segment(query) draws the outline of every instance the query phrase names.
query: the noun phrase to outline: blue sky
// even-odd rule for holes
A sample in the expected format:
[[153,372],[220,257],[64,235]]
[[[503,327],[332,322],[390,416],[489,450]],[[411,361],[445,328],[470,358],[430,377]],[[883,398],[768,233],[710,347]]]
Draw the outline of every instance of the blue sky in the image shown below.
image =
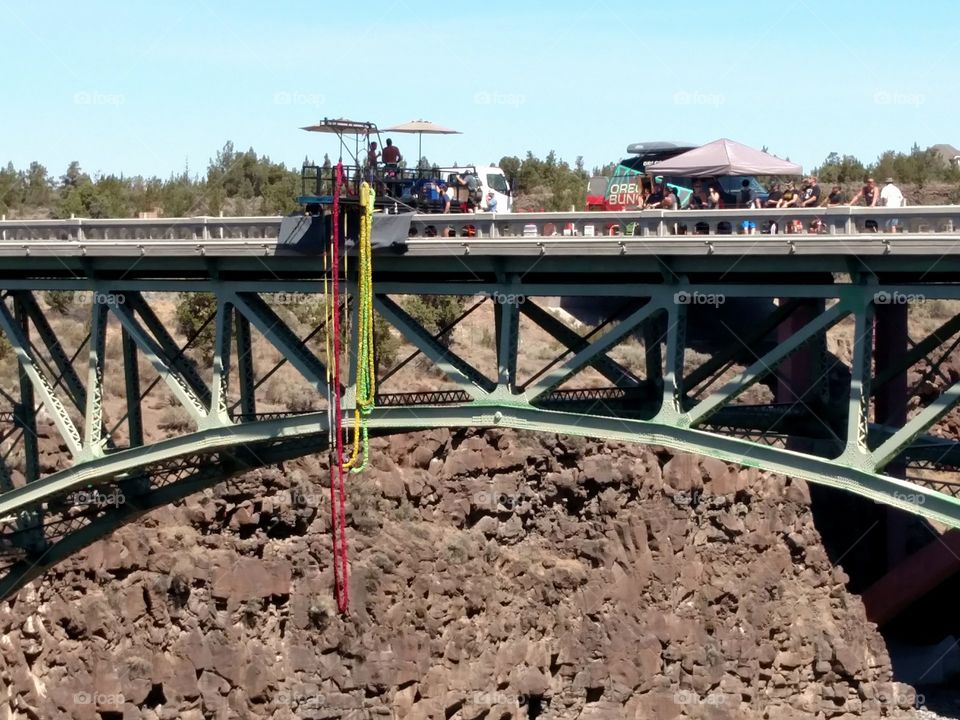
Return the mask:
[[[370,120],[383,127],[421,117],[461,130],[461,136],[424,137],[424,154],[439,164],[495,161],[505,154],[546,153],[552,149],[569,161],[582,154],[588,167],[621,158],[628,143],[644,140],[708,141],[724,136],[786,156],[810,168],[835,149],[872,161],[883,149],[948,142],[960,146],[958,6],[946,1],[847,3],[814,1],[645,3],[633,2],[409,2],[216,2],[205,0],[153,2],[0,2],[4,28],[4,68],[0,82],[0,160],[22,167],[36,158],[58,176],[74,158],[87,171],[166,176],[185,167],[203,174],[210,158],[227,140],[292,165],[336,151],[335,139],[297,129],[326,116]],[[413,158],[417,137],[393,135],[397,144]]]

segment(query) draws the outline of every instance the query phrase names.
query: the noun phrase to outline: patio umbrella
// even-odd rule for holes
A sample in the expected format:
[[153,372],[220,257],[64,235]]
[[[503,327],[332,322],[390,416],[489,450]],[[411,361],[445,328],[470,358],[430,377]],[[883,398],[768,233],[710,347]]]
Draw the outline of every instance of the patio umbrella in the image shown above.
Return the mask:
[[463,134],[459,131],[453,130],[435,123],[421,119],[411,121],[394,126],[385,129],[384,132],[414,133],[418,134],[418,148],[417,165],[422,157],[422,134]]

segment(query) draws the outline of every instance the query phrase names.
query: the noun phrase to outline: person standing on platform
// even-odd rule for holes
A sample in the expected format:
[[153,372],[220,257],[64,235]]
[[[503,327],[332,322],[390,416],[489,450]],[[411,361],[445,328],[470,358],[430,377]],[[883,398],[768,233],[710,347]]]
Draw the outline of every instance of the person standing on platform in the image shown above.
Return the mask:
[[387,138],[385,144],[382,154],[382,160],[385,165],[389,167],[396,167],[402,159],[402,157],[398,147],[393,144],[392,139]]

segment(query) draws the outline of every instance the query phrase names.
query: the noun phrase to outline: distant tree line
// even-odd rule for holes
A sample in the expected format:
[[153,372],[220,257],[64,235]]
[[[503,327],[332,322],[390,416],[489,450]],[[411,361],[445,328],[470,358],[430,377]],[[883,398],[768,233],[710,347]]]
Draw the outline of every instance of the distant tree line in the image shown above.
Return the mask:
[[[12,217],[134,217],[139,214],[156,212],[162,216],[287,214],[297,209],[295,198],[299,193],[300,171],[257,154],[252,148],[241,153],[229,141],[209,162],[204,175],[192,175],[188,169],[165,180],[153,177],[114,175],[90,175],[73,161],[59,177],[52,176],[44,166],[34,161],[27,169],[17,169],[10,163],[0,169],[0,213]],[[585,169],[582,157],[577,157],[572,165],[551,151],[542,160],[529,151],[524,157],[504,156],[498,162],[512,184],[515,209],[557,211],[584,208],[586,182],[591,175],[613,175],[616,163],[593,168],[592,174]],[[854,156],[833,152],[813,171],[824,184],[856,185],[870,175],[881,181],[888,176],[917,189],[939,183],[960,184],[960,168],[945,161],[935,150],[913,147],[909,153],[886,151],[875,162],[865,164]],[[421,167],[430,167],[428,159],[420,158]]]
[[522,160],[515,156],[506,156],[500,159],[499,165],[509,180],[514,196],[514,209],[519,210],[567,211],[573,208],[579,210],[584,208],[586,187],[589,175],[585,169],[582,157],[577,157],[573,166],[556,156],[552,149],[543,161],[528,151]]
[[191,175],[188,169],[165,180],[112,174],[91,176],[75,161],[70,163],[63,175],[55,177],[40,163],[34,162],[25,170],[18,170],[10,163],[0,169],[0,213],[10,216],[33,216],[58,218],[79,217],[95,218],[114,217],[134,217],[141,213],[156,213],[168,217],[207,215],[284,214],[297,208],[295,198],[299,193],[300,171],[258,155],[253,149],[241,153],[228,141],[209,163],[204,176]]
[[889,150],[880,155],[876,161],[865,165],[852,155],[840,155],[833,151],[814,172],[821,182],[845,185],[860,182],[870,176],[881,182],[887,177],[893,177],[897,183],[913,185],[919,189],[935,182],[960,183],[960,167],[947,161],[932,148],[922,149],[915,143],[909,154]]

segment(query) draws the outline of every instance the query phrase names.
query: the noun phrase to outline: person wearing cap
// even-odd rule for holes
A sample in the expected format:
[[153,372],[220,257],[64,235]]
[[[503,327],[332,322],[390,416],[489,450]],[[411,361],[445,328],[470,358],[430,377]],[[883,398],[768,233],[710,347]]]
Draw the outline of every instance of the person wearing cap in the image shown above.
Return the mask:
[[487,212],[496,213],[497,211],[497,200],[493,192],[491,191],[487,193],[486,200],[485,209]]
[[[892,176],[885,179],[885,184],[880,192],[879,199],[879,205],[885,207],[903,207],[906,203],[905,199],[900,189],[895,185]],[[899,224],[899,219],[895,218],[889,218],[885,220],[885,230],[891,232],[897,232],[897,228]]]
[[795,185],[792,181],[787,183],[786,188],[777,204],[778,208],[798,207],[800,202],[800,196],[796,189]]

